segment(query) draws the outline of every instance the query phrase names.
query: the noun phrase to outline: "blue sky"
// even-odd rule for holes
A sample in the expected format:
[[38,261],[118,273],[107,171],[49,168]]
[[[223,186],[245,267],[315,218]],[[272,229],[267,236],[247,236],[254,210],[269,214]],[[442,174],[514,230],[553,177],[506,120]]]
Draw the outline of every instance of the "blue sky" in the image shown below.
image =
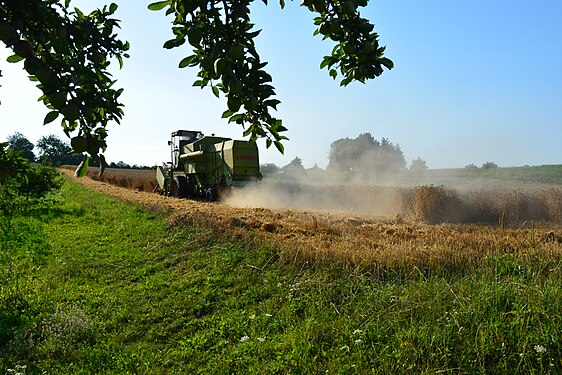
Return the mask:
[[[273,78],[279,100],[278,115],[289,129],[285,155],[281,155],[274,149],[266,150],[264,142],[259,142],[261,161],[285,165],[298,155],[306,167],[327,165],[330,145],[335,140],[368,132],[378,139],[385,137],[400,145],[408,162],[420,156],[432,168],[460,167],[492,161],[501,166],[562,164],[562,2],[558,0],[530,1],[455,1],[435,0],[427,1],[371,0],[361,14],[375,23],[382,44],[387,46],[386,55],[394,61],[395,69],[366,84],[354,83],[343,89],[319,67],[321,59],[334,45],[313,35],[313,14],[291,1],[283,11],[274,1],[267,7],[257,0],[252,7],[252,19],[263,31],[257,41],[258,49]],[[170,132],[179,129],[191,129],[241,139],[242,127],[224,122],[220,117],[226,106],[225,99],[216,99],[210,91],[191,87],[196,71],[177,68],[177,63],[191,52],[186,49],[164,50],[161,45],[171,37],[170,24],[163,12],[150,12],[146,7],[150,1],[120,1],[117,15],[122,21],[121,38],[131,42],[131,58],[125,61],[124,69],[114,71],[120,87],[124,87],[125,117],[121,125],[112,124],[109,129],[109,147],[105,155],[109,161],[124,161],[130,164],[154,165],[170,158],[167,143]],[[46,126],[41,124],[48,110],[35,101],[40,93],[27,79],[20,64],[9,64],[4,61],[9,51],[0,47],[0,67],[4,77],[0,79],[0,140],[19,130],[33,142],[43,135],[53,133],[65,137],[56,122]],[[73,0],[72,4],[87,11],[106,3],[92,0]]]

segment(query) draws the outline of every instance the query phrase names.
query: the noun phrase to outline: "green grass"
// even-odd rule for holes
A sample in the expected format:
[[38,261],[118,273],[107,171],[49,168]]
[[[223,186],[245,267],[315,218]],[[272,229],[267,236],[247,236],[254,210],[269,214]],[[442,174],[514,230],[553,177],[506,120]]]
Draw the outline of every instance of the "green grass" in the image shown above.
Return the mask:
[[56,207],[37,210],[15,220],[15,230],[0,240],[0,373],[27,364],[26,373],[108,373],[200,374],[256,373],[387,373],[562,373],[562,264],[536,259],[522,260],[509,254],[491,257],[477,267],[452,273],[443,270],[391,269],[384,278],[370,276],[368,272],[348,270],[339,265],[317,266],[284,260],[276,246],[223,233],[206,226],[189,223],[172,227],[163,217],[133,205],[123,203],[67,182]]

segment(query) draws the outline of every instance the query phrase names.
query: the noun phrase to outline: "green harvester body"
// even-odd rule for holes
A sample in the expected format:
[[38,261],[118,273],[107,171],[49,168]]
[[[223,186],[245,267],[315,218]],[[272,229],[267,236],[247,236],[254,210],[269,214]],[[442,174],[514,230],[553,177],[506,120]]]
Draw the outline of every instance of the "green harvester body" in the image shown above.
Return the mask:
[[156,177],[162,194],[182,198],[189,198],[202,197],[210,201],[214,201],[226,190],[233,186],[238,186],[261,180],[261,174],[259,170],[259,157],[256,142],[236,140],[221,137],[205,136],[199,131],[178,130],[172,133],[169,143],[171,147],[171,163],[157,167]]

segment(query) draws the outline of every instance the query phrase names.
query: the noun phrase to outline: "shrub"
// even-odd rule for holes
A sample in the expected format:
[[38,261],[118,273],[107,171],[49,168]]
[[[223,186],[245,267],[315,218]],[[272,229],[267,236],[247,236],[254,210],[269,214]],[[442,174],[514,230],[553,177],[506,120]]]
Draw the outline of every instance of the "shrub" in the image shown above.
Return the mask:
[[58,172],[52,166],[45,164],[31,164],[23,157],[21,152],[9,148],[7,143],[0,143],[0,230],[5,232],[11,229],[11,225],[12,219],[15,215],[44,202],[50,192],[60,189],[62,181]]
[[491,169],[496,168],[499,166],[495,163],[489,161],[482,164],[482,169]]

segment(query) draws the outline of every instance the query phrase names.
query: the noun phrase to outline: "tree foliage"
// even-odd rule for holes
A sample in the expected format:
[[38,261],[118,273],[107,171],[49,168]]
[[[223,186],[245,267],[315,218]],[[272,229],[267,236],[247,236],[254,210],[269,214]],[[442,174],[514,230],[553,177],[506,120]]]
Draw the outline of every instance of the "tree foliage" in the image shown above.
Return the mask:
[[381,141],[376,140],[370,133],[364,133],[353,139],[347,138],[337,140],[331,144],[328,168],[333,171],[342,172],[352,172],[365,175],[370,176],[395,172],[405,169],[406,163],[403,153],[398,145],[394,145],[387,138],[382,138]]
[[279,166],[273,163],[266,163],[260,165],[260,172],[264,175],[270,175],[274,174],[280,170]]
[[[85,15],[79,8],[70,8],[70,0],[1,0],[0,5],[0,39],[14,52],[7,60],[12,63],[22,62],[31,79],[42,92],[40,99],[49,110],[44,120],[45,124],[61,119],[61,125],[68,137],[72,138],[71,145],[76,152],[85,154],[102,164],[102,171],[106,164],[103,154],[106,148],[107,126],[110,121],[120,122],[123,112],[119,99],[123,90],[114,88],[115,81],[108,71],[111,58],[115,58],[121,67],[130,45],[118,39],[115,30],[120,24],[112,16],[118,8],[114,3]],[[255,39],[259,34],[250,20],[249,7],[253,0],[166,0],[148,5],[151,10],[166,9],[166,14],[173,15],[172,28],[174,37],[164,44],[165,48],[176,48],[188,42],[193,52],[179,62],[179,68],[190,67],[198,69],[198,76],[194,86],[209,87],[218,98],[223,92],[227,102],[227,109],[221,116],[227,120],[245,126],[243,134],[253,140],[265,136],[267,148],[274,144],[282,153],[284,149],[282,142],[288,138],[280,134],[287,130],[271,113],[280,102],[275,96],[272,78],[264,69],[267,63],[262,61],[255,47]],[[317,15],[313,21],[317,27],[315,33],[335,43],[332,53],[322,59],[320,67],[328,69],[329,75],[335,79],[341,75],[341,85],[345,86],[354,80],[361,82],[377,77],[383,73],[383,68],[392,69],[392,61],[383,56],[385,48],[379,45],[378,37],[369,21],[361,17],[359,9],[367,5],[367,0],[304,0],[301,5]],[[281,8],[285,6],[285,0],[280,0]],[[86,156],[82,165],[89,165]]]
[[426,161],[419,157],[416,159],[412,160],[409,170],[413,172],[423,172],[429,169],[428,168]]
[[119,122],[123,115],[122,104],[118,101],[123,89],[113,88],[115,82],[108,71],[110,57],[115,57],[121,66],[123,57],[127,57],[128,44],[117,39],[115,30],[118,26],[118,21],[111,17],[117,9],[117,4],[112,4],[87,14],[76,8],[70,10],[70,0],[61,1],[55,0],[2,0],[0,4],[0,39],[14,52],[7,60],[12,63],[22,62],[30,80],[34,81],[43,94],[39,98],[50,110],[43,121],[46,124],[61,118],[61,125],[67,136],[72,137],[72,145],[76,151],[89,156],[105,165],[105,161],[102,153],[106,148],[107,126],[110,121]]
[[62,183],[58,173],[55,169],[47,165],[43,165],[39,164],[31,165],[27,159],[22,156],[22,152],[10,148],[8,142],[0,143],[0,231],[5,232],[11,229],[11,220],[15,214],[43,202],[49,193],[60,188]]
[[481,168],[484,169],[491,169],[496,168],[499,166],[494,162],[490,161],[486,161],[488,162],[483,163]]
[[[195,1],[167,0],[149,4],[149,10],[166,10],[166,14],[174,16],[172,29],[175,37],[164,44],[164,48],[175,48],[190,43],[193,53],[179,62],[179,68],[190,67],[197,68],[199,72],[193,86],[210,87],[215,96],[219,97],[221,92],[227,97],[227,108],[222,117],[245,126],[244,136],[254,139],[265,136],[267,148],[273,143],[283,153],[282,140],[288,139],[280,133],[287,130],[279,119],[273,117],[270,110],[276,110],[280,101],[276,99],[271,77],[263,68],[268,64],[262,61],[255,47],[255,39],[260,33],[251,21],[249,7],[253,0],[199,0]],[[367,5],[367,0],[304,0],[301,5],[317,15],[314,22],[317,27],[315,34],[336,42],[331,55],[323,57],[320,67],[329,69],[329,75],[335,79],[341,74],[341,85],[345,86],[354,80],[362,82],[377,77],[383,73],[383,66],[390,70],[393,66],[392,61],[382,55],[385,48],[379,45],[377,33],[373,32],[374,26],[360,16],[359,8]],[[280,0],[281,8],[285,6],[285,0]],[[268,0],[262,0],[266,5]]]
[[35,161],[35,155],[33,151],[34,147],[35,147],[33,143],[28,140],[22,133],[16,132],[8,137],[7,140],[9,147],[13,150],[17,151],[21,151],[23,157],[27,159],[30,163],[31,162]]
[[37,147],[39,150],[39,160],[47,160],[54,165],[58,166],[66,164],[71,165],[76,165],[80,164],[82,157],[74,152],[73,148],[66,142],[54,135],[48,135],[40,138],[37,143]]

